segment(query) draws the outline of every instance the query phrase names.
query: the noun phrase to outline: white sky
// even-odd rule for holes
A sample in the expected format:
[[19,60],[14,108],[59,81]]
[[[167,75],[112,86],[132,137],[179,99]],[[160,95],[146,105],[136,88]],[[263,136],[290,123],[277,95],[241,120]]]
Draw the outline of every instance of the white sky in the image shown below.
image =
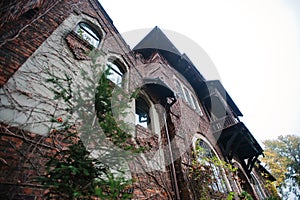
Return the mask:
[[[189,38],[202,47],[214,63],[219,73],[224,86],[244,115],[241,119],[259,142],[266,139],[273,139],[282,134],[300,134],[300,14],[300,0],[188,0],[182,1],[172,0],[153,0],[149,1],[137,0],[122,1],[118,0],[99,0],[102,5],[112,19],[114,24],[121,34],[136,29],[153,28],[157,26],[163,30],[166,29],[178,32]],[[187,49],[176,46],[182,53],[186,53],[194,61]],[[136,37],[135,44],[141,40],[148,32]],[[133,48],[132,41],[128,42]]]

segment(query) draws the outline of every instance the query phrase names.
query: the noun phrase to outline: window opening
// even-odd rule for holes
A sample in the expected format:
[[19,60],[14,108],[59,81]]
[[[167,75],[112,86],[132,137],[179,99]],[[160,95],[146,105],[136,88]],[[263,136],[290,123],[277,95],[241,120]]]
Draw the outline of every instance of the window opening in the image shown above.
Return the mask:
[[175,84],[177,89],[177,93],[178,97],[179,97],[183,98],[184,96],[182,88],[180,83],[176,80],[175,79]]
[[26,18],[24,19],[30,20],[34,18],[37,14],[39,10],[38,8],[34,8],[32,9],[31,9],[21,15],[21,17]]
[[[224,176],[222,172],[220,167],[215,165],[214,163],[207,161],[205,161],[204,164],[208,166],[209,166],[212,171],[212,184],[211,186],[214,191],[218,191],[222,193],[227,193],[228,191],[225,183]],[[207,158],[213,159],[216,156],[207,143],[206,143],[202,140],[198,140],[198,147],[200,147],[200,150],[198,154],[198,161],[201,162]]]
[[199,113],[202,117],[203,114],[201,109],[198,103],[198,101],[194,98],[195,97],[191,95],[192,100],[195,107],[197,113]]
[[256,192],[261,199],[265,199],[266,197],[264,194],[263,190],[260,183],[259,182],[255,176],[251,173],[251,176],[254,182],[254,185]]
[[185,88],[184,87],[185,98],[186,96],[186,101],[187,101],[189,105],[193,107],[193,104],[191,100],[191,97],[187,89]]
[[139,125],[145,128],[150,128],[150,119],[149,112],[150,108],[146,101],[143,98],[139,97],[136,100],[136,107],[135,105],[136,113],[135,112],[136,120],[136,125]]
[[109,61],[108,60],[107,66],[109,69],[109,75],[106,77],[110,80],[117,85],[120,86],[122,85],[122,80],[123,74],[120,69],[120,68],[116,63]]
[[82,22],[80,23],[79,23],[76,29],[76,33],[82,38],[90,44],[95,47],[98,47],[100,43],[100,37],[96,30],[89,25],[89,24]]

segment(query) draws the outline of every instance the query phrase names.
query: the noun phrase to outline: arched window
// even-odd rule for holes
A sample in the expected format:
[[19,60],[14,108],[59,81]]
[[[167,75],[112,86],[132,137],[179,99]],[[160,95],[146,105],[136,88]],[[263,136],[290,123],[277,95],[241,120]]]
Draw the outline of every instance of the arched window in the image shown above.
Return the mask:
[[194,105],[196,111],[200,116],[204,116],[203,115],[202,111],[199,105],[197,100],[196,99],[193,95],[191,95],[192,101]]
[[150,112],[150,107],[147,102],[146,102],[144,98],[140,97],[138,97],[135,102],[135,111],[136,121],[136,125],[139,125],[145,128],[151,129],[150,128],[150,121],[151,123],[150,115],[149,110]]
[[257,195],[262,199],[264,199],[268,197],[266,196],[264,191],[261,185],[261,184],[253,173],[251,173],[251,177],[253,181],[255,190]]
[[107,67],[109,70],[109,75],[106,77],[110,80],[117,85],[121,87],[122,83],[122,78],[124,73],[123,72],[123,67],[121,67],[120,63],[116,61],[108,61],[107,63]]
[[189,95],[189,91],[185,88],[183,88],[184,90],[186,102],[194,109],[190,94]]
[[248,193],[253,197],[255,196],[254,192],[254,188],[250,185],[251,180],[249,180],[245,172],[242,167],[238,162],[234,162],[234,167],[238,168],[237,169],[236,174],[237,175],[236,179],[235,184],[238,188],[239,192],[240,192],[244,191]]
[[184,101],[188,104],[190,108],[194,109],[200,116],[204,116],[203,115],[202,111],[199,105],[197,100],[196,99],[193,95],[194,94],[185,87],[182,87],[182,84],[176,79],[174,79],[176,89],[177,93],[177,97],[184,99]]
[[218,159],[213,151],[206,142],[200,139],[198,139],[196,143],[197,155],[197,160],[210,168],[210,173],[209,175],[211,179],[211,186],[210,186],[213,191],[221,193],[228,193],[228,190],[225,182],[226,182],[221,166],[217,166],[214,161],[214,160]]
[[101,37],[99,33],[92,26],[87,23],[83,22],[80,22],[76,27],[75,31],[79,36],[90,44],[94,47],[98,47],[100,43],[101,39]]
[[177,96],[183,98],[184,96],[183,92],[182,87],[178,80],[175,79],[174,82],[175,80],[175,84],[177,91]]

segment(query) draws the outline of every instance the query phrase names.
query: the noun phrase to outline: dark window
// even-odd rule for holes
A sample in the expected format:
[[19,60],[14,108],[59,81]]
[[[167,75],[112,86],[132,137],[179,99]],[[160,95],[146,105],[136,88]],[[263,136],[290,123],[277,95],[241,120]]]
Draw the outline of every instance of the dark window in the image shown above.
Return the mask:
[[142,97],[138,97],[135,102],[135,107],[136,125],[139,125],[145,128],[150,128],[150,119],[149,112],[150,108],[148,104]]
[[84,22],[80,22],[77,26],[76,29],[76,33],[82,38],[90,44],[95,47],[98,47],[100,43],[101,38],[99,34],[93,27],[88,24]]
[[30,20],[34,18],[37,14],[39,10],[38,8],[35,8],[31,9],[27,11],[21,15],[21,18],[26,18],[24,19]]

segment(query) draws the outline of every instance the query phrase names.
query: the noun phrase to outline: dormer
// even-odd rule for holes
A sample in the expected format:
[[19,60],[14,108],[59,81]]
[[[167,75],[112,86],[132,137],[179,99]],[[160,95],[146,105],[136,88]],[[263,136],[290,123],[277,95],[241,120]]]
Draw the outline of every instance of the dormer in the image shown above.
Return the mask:
[[239,122],[239,117],[243,115],[228,93],[223,86],[219,80],[213,80],[211,81],[207,81],[200,86],[200,96],[199,96],[207,114],[209,116],[211,124],[212,132],[216,132],[220,131],[224,128],[231,126]]

